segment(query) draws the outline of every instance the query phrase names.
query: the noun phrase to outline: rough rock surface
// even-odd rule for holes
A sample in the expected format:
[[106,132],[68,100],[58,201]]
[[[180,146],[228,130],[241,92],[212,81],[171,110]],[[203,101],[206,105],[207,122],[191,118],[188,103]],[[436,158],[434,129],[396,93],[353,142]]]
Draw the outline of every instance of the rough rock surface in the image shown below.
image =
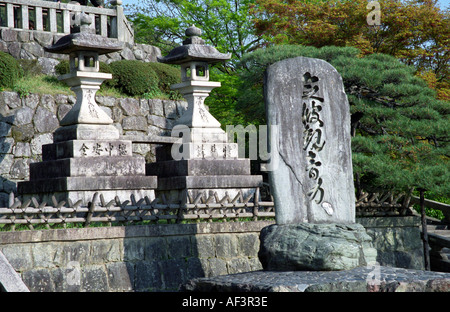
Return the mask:
[[187,291],[196,291],[209,292],[213,291],[226,292],[450,292],[450,273],[435,272],[380,266],[368,266],[342,271],[287,271],[283,272],[261,271],[194,279],[183,285],[182,290]]
[[376,250],[372,247],[370,235],[368,236],[363,226],[359,224],[313,224],[304,223],[300,224],[278,225],[271,225],[265,228],[261,231],[260,238],[261,244],[259,253],[259,257],[264,269],[271,271],[284,271],[311,270],[318,271],[345,270],[352,269],[359,266],[363,266],[376,261]]

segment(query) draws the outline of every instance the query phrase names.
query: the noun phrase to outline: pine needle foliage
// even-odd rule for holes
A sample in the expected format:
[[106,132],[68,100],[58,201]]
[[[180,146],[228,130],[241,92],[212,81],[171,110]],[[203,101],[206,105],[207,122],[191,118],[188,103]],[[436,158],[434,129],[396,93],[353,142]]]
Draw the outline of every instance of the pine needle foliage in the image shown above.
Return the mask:
[[402,63],[393,56],[381,54],[362,56],[358,49],[350,47],[340,47],[328,46],[320,48],[291,45],[280,45],[264,49],[260,49],[243,57],[240,63],[241,69],[240,74],[241,82],[237,108],[247,116],[247,123],[265,124],[265,111],[263,95],[263,86],[264,72],[267,66],[283,59],[301,56],[323,59],[331,63],[342,76],[346,92],[349,100],[352,117],[352,136],[353,166],[356,178],[356,187],[371,191],[389,190],[406,191],[416,188],[423,188],[441,196],[449,197],[450,193],[449,146],[450,133],[449,102],[437,100],[435,91],[429,88],[426,82],[414,75],[415,69]]

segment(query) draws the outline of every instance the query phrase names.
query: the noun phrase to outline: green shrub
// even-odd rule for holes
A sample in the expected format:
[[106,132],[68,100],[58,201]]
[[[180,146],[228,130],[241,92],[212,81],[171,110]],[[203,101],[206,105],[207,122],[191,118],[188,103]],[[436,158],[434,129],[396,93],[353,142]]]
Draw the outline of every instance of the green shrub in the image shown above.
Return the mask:
[[152,62],[150,63],[145,63],[153,69],[159,78],[159,84],[158,86],[161,92],[167,94],[170,99],[181,99],[182,97],[180,93],[176,91],[169,89],[172,84],[181,83],[181,76],[180,69],[166,64],[160,63],[156,63]]
[[68,74],[70,70],[69,69],[69,61],[65,60],[61,60],[60,63],[55,66],[55,72],[59,75],[61,75]]
[[5,87],[12,88],[19,78],[23,77],[23,71],[19,64],[19,62],[10,55],[6,53],[0,51],[0,87]]
[[110,66],[112,70],[113,78],[112,82],[113,86],[129,96],[142,96],[149,94],[159,93],[159,78],[153,69],[145,63],[137,60],[122,60],[120,61],[112,62]]
[[[69,61],[67,60],[61,60],[59,64],[55,66],[55,72],[59,75],[64,75],[69,73],[70,71]],[[103,73],[112,73],[112,71],[111,67],[107,64],[103,62],[99,62],[99,71]],[[112,80],[105,80],[101,86],[102,87],[113,87],[113,83]]]

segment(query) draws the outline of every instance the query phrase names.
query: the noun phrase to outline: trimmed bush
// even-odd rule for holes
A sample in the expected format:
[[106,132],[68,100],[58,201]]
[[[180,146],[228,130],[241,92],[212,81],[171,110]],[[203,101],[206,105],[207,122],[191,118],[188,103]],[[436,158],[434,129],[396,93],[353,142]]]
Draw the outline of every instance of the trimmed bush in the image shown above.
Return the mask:
[[110,65],[113,75],[113,86],[129,96],[142,96],[146,94],[152,94],[159,93],[159,78],[153,69],[147,64],[137,60],[123,60],[119,61],[113,62]]
[[[59,64],[55,66],[55,72],[59,75],[64,75],[69,73],[70,71],[69,61],[67,60],[61,60]],[[99,62],[99,71],[103,73],[112,73],[112,71],[111,67],[107,64],[103,62]],[[106,86],[107,87],[113,87],[113,83],[112,80],[105,80],[101,86],[101,88]]]
[[61,60],[55,67],[55,71],[58,75],[62,75],[70,73],[69,72],[69,61],[65,60]]
[[18,62],[15,58],[8,54],[0,51],[0,87],[5,87],[12,88],[19,78],[23,77],[23,71]]
[[[55,72],[60,75],[68,74],[70,70],[69,63],[70,62],[66,60],[62,60],[55,68]],[[107,73],[112,73],[112,71],[111,67],[107,64],[103,62],[99,62],[100,72]]]
[[152,63],[145,63],[153,69],[159,78],[159,87],[160,91],[168,95],[170,99],[180,99],[182,98],[181,94],[177,91],[171,90],[170,87],[172,84],[181,83],[181,76],[180,69],[166,64],[160,63],[156,63],[150,62]]

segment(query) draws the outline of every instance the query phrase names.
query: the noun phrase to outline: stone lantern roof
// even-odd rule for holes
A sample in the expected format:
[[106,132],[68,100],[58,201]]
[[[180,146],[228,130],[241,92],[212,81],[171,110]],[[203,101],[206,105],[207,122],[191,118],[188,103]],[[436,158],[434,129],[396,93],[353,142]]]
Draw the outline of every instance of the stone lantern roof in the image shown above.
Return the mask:
[[58,40],[53,46],[43,48],[48,52],[63,54],[70,54],[79,51],[91,51],[97,53],[100,55],[119,51],[123,49],[123,44],[117,41],[95,34],[95,30],[89,26],[92,22],[92,17],[84,13],[81,13],[79,19],[79,25],[76,30],[77,32],[67,35]]
[[158,57],[158,62],[169,64],[181,64],[193,61],[198,61],[205,62],[212,64],[225,61],[231,59],[231,53],[224,54],[220,52],[214,47],[206,45],[204,40],[200,38],[202,31],[193,25],[185,31],[187,39],[183,41],[183,45],[175,48],[169,52],[168,56],[162,57]]

